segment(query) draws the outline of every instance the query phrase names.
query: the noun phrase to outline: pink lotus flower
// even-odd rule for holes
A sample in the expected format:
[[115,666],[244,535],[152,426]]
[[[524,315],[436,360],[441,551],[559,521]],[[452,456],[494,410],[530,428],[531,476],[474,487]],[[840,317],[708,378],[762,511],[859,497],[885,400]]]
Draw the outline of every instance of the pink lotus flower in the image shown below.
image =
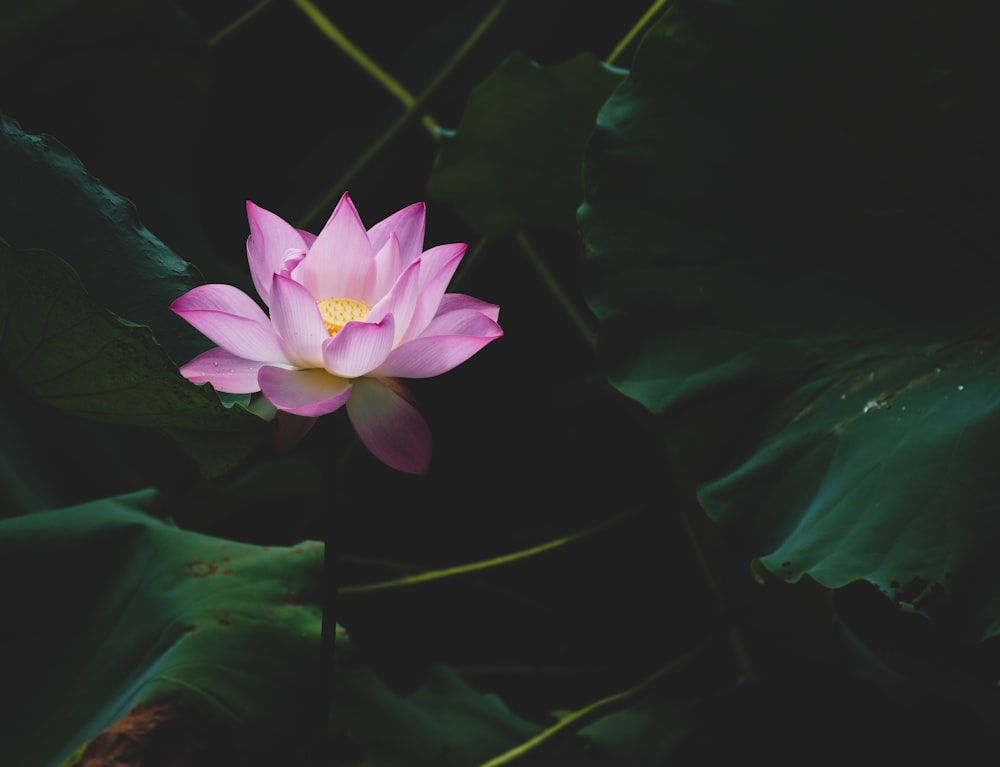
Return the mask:
[[349,196],[345,193],[318,237],[296,229],[276,215],[247,201],[250,229],[247,250],[252,281],[270,316],[245,292],[224,283],[198,286],[174,301],[170,308],[218,345],[182,366],[181,373],[193,383],[209,382],[218,390],[231,393],[261,393],[277,410],[313,419],[344,406],[358,437],[376,457],[393,468],[412,473],[425,473],[430,461],[430,430],[398,378],[424,378],[439,375],[462,363],[503,332],[497,323],[499,307],[462,294],[444,292],[468,246],[450,243],[423,251],[425,209],[422,202],[406,207],[366,230]]

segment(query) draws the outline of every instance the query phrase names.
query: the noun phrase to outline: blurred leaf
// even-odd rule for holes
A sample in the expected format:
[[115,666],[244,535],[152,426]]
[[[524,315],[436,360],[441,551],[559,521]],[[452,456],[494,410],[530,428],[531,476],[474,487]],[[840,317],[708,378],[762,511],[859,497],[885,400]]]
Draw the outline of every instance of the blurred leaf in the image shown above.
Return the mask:
[[257,748],[273,751],[276,743],[288,745],[311,698],[318,658],[320,613],[316,601],[324,551],[319,543],[305,543],[293,548],[252,546],[180,530],[150,515],[162,512],[156,492],[145,491],[61,510],[34,513],[0,522],[0,574],[7,617],[0,638],[3,686],[0,695],[6,713],[0,743],[5,763],[15,765],[87,764],[114,741],[114,733],[145,722],[148,726],[131,748],[167,748],[190,756],[200,748],[223,748],[229,763],[239,763]]
[[0,360],[32,397],[58,410],[78,416],[123,425],[151,427],[175,433],[208,475],[218,475],[234,466],[251,451],[266,434],[269,426],[242,406],[224,407],[210,388],[193,385],[183,378],[147,329],[125,323],[89,299],[72,268],[56,256],[44,250],[16,251],[0,243],[0,275],[4,287],[0,295]]
[[[206,194],[205,184],[193,181],[202,164],[198,159],[199,144],[205,134],[208,106],[219,97],[203,29],[177,3],[146,0],[90,0],[69,7],[0,49],[0,89],[5,95],[3,109],[28,132],[54,136],[85,162],[88,171],[135,205],[145,226],[170,249],[198,268],[210,282],[228,282],[252,289],[244,260],[241,265],[240,233],[245,230],[244,190],[220,200],[208,219],[198,206]],[[222,240],[223,253],[232,253],[234,268],[222,263],[208,243],[204,227],[230,215],[237,223],[236,236]],[[40,242],[25,241],[25,246],[48,246]]]
[[684,706],[669,700],[663,695],[648,697],[625,709],[610,714],[580,730],[579,735],[589,741],[592,750],[619,767],[658,767],[671,763],[676,747],[688,734],[692,714],[684,710]]
[[157,338],[176,363],[183,363],[210,346],[206,339],[169,310],[171,301],[204,281],[194,268],[178,257],[141,224],[132,205],[89,174],[78,158],[51,138],[28,135],[14,121],[0,114],[0,164],[7,178],[17,182],[0,185],[0,236],[15,248],[43,248],[59,254],[76,269],[96,300],[130,322],[152,326]]
[[386,687],[372,669],[359,669],[349,672],[342,677],[344,703],[338,712],[350,737],[365,752],[364,767],[436,767],[444,763],[457,767],[477,765],[533,736],[542,728],[517,716],[496,696],[480,693],[471,687],[450,667],[438,665],[429,670],[422,686],[409,696],[401,696]]
[[542,67],[521,53],[515,52],[489,77],[472,91],[456,134],[445,135],[429,181],[429,191],[433,197],[451,199],[468,223],[483,234],[499,234],[530,224],[546,224],[575,233],[574,213],[582,198],[581,165],[586,141],[593,129],[598,110],[621,80],[624,73],[603,64],[590,54],[580,54],[561,65]]
[[628,77],[603,108],[586,159],[587,199],[578,213],[586,242],[589,304],[602,321],[602,354],[614,385],[652,410],[711,518],[772,571],[793,581],[807,574],[828,587],[869,579],[904,607],[930,614],[961,606],[957,624],[974,638],[996,635],[1000,580],[989,562],[1000,535],[1000,484],[993,469],[1000,411],[995,284],[996,196],[990,180],[1000,171],[999,118],[988,93],[1000,70],[996,48],[985,45],[986,20],[969,4],[880,2],[831,7],[777,0],[727,3],[680,0],[645,37]]

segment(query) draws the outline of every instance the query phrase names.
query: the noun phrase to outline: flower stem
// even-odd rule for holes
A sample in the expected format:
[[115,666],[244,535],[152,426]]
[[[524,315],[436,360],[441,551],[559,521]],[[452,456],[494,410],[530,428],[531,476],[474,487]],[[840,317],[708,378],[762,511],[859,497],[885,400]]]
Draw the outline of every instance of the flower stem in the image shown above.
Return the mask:
[[208,47],[213,47],[228,37],[234,32],[252,19],[260,12],[270,5],[271,0],[261,0],[245,12],[239,17],[214,35],[207,42]]
[[[726,600],[710,565],[700,538],[695,530],[688,513],[682,512],[679,516],[680,522],[710,592],[721,614],[728,614],[729,610]],[[748,682],[757,681],[757,675],[751,661],[741,634],[735,624],[730,623],[727,632],[727,639],[731,650],[744,678]]]
[[339,562],[339,547],[337,510],[341,505],[337,496],[341,493],[348,474],[348,466],[358,447],[358,440],[352,439],[340,457],[332,476],[327,476],[323,482],[322,493],[316,503],[320,518],[320,530],[324,544],[324,556],[322,582],[322,605],[319,662],[312,755],[314,767],[326,767],[336,761],[331,754],[327,753],[328,745],[327,732],[331,708],[334,704],[336,652]]
[[[296,225],[301,228],[306,228],[325,211],[344,192],[354,179],[392,140],[423,108],[426,103],[500,15],[509,0],[499,0],[473,30],[463,43],[459,46],[445,65],[414,99],[412,104],[366,149],[320,200],[315,203],[299,220]],[[440,130],[434,120],[428,115],[424,121],[425,128],[436,138]]]
[[583,315],[574,304],[553,275],[537,250],[522,232],[517,232],[514,236],[515,241],[521,249],[540,278],[566,314],[585,342],[592,349],[596,349],[597,339],[596,335]]
[[606,59],[606,64],[614,64],[617,59],[622,55],[639,35],[644,32],[657,14],[671,3],[671,0],[655,0],[652,4],[622,40],[617,45],[610,55]]
[[489,235],[483,235],[467,253],[463,259],[450,284],[451,290],[457,290],[471,272],[480,258],[483,251],[490,239]]
[[387,91],[398,99],[406,109],[413,109],[417,99],[401,84],[359,48],[310,0],[293,0],[300,9],[320,31]]
[[485,560],[404,576],[386,581],[342,587],[337,592],[341,595],[348,595],[374,592],[417,585],[423,583],[467,574],[505,565],[559,548],[618,524],[637,513],[636,509],[624,513],[586,529],[530,548]]
[[319,672],[317,676],[318,689],[314,735],[313,760],[316,767],[325,767],[332,762],[327,753],[327,732],[329,713],[334,703],[333,697],[335,668],[335,651],[337,627],[337,609],[338,553],[336,543],[336,504],[330,504],[325,510],[323,528],[324,550]]
[[623,709],[645,694],[652,685],[674,672],[684,667],[698,656],[697,650],[693,650],[676,658],[633,687],[598,700],[564,717],[556,724],[544,730],[525,742],[483,763],[478,767],[501,767],[508,765],[560,737],[575,733],[588,724],[609,713]]

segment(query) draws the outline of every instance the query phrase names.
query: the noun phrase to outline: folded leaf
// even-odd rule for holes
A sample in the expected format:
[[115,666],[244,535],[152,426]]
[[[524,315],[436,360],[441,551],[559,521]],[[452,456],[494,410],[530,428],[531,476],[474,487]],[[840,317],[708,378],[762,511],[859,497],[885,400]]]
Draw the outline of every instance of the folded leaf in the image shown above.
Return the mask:
[[1000,534],[995,499],[1000,491],[994,468],[1000,401],[994,212],[997,200],[990,180],[1000,169],[995,137],[1000,121],[988,95],[1000,67],[995,48],[983,44],[986,21],[968,6],[881,2],[832,6],[791,2],[682,0],[645,36],[628,77],[603,108],[587,156],[587,198],[578,215],[587,244],[589,306],[603,320],[602,353],[614,385],[653,411],[707,511],[741,548],[789,581],[807,574],[830,588],[868,579],[905,608],[938,615],[948,608],[960,629],[973,639],[996,635],[1000,581],[989,561]]

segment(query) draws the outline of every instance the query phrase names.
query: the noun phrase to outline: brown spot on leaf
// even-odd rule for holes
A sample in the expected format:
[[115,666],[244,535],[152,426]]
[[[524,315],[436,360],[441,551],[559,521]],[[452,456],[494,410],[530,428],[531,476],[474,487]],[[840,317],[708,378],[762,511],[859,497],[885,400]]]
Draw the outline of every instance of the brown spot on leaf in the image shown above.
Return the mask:
[[228,576],[232,575],[234,571],[231,569],[227,569],[222,572],[223,577],[224,576]]
[[218,568],[214,562],[206,562],[202,560],[195,560],[187,565],[188,568],[192,575],[197,578],[206,577],[214,574]]
[[223,613],[217,620],[218,625],[225,627],[229,627],[231,624],[228,613]]
[[233,756],[233,744],[224,733],[206,726],[204,714],[170,700],[135,707],[129,713],[97,735],[81,748],[73,767],[149,767],[157,765],[245,764],[245,760]]
[[77,763],[78,767],[138,767],[145,762],[144,755],[155,731],[171,721],[175,716],[175,707],[169,702],[137,706],[124,717],[94,737],[86,746]]
[[294,606],[298,606],[300,603],[296,595],[291,592],[285,592],[282,596],[283,601],[287,604]]

